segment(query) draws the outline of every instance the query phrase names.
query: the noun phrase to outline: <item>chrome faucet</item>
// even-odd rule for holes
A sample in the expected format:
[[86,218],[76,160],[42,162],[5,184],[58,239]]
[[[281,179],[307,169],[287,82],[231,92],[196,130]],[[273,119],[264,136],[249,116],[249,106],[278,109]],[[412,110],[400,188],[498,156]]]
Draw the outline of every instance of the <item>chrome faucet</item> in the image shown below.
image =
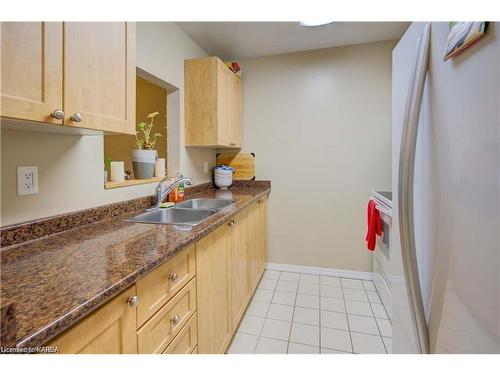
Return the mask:
[[163,190],[163,183],[170,177],[165,176],[158,184],[155,190],[156,196],[156,200],[155,205],[150,208],[146,209],[146,211],[151,211],[159,208],[161,204],[167,195],[176,188],[179,184],[184,183],[188,186],[194,184],[190,178],[184,178],[181,174],[181,176],[170,184]]

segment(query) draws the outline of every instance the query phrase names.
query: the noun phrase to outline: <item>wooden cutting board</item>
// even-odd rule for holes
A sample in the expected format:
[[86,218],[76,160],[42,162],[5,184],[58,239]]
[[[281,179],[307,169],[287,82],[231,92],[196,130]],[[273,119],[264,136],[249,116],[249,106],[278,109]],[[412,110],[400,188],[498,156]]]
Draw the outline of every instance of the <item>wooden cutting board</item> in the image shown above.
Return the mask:
[[255,180],[255,154],[253,153],[246,154],[242,153],[233,154],[225,153],[218,153],[216,157],[216,162],[217,166],[224,165],[234,168],[233,180]]

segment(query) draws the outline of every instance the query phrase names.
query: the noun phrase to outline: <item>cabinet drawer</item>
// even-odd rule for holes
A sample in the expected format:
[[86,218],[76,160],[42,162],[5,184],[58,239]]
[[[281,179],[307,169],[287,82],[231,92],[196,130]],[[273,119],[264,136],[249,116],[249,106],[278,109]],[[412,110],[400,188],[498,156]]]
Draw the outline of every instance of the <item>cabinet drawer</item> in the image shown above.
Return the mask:
[[164,354],[192,354],[197,348],[197,315],[195,312],[190,319],[177,335],[167,347],[163,353]]
[[137,291],[140,301],[137,311],[138,316],[137,323],[138,328],[142,326],[157,311],[185,285],[195,276],[195,245],[193,244],[170,260],[157,268],[137,282]]
[[149,320],[138,332],[138,349],[139,353],[162,353],[167,346],[196,311],[196,279],[193,279]]

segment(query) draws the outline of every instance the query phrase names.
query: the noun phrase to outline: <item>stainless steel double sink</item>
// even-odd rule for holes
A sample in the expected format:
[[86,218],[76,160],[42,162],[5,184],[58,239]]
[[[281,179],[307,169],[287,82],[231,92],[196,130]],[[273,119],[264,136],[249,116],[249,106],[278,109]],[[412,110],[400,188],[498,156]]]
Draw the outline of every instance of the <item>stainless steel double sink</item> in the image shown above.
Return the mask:
[[192,227],[198,225],[219,212],[232,210],[235,206],[236,201],[231,199],[205,198],[197,198],[181,202],[170,208],[160,208],[140,214],[124,221],[139,223],[162,224]]

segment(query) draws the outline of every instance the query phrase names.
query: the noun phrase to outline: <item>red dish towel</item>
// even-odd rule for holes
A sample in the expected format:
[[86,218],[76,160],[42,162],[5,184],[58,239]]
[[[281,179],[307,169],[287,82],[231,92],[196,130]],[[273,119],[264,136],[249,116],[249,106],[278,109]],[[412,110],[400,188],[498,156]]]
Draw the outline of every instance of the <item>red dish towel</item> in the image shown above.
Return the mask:
[[376,235],[382,235],[382,224],[379,211],[377,210],[375,200],[370,200],[368,204],[367,215],[367,232],[365,240],[367,241],[367,249],[374,252],[376,240]]

